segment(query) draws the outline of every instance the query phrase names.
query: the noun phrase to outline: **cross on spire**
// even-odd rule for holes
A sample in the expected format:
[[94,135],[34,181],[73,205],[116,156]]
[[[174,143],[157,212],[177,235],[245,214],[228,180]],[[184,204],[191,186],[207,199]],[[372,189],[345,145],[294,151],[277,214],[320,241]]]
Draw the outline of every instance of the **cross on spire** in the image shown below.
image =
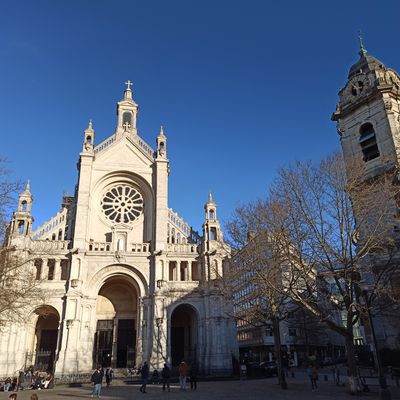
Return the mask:
[[131,125],[127,122],[126,121],[123,125],[124,131],[126,132],[130,129]]
[[126,82],[125,83],[127,86],[126,90],[127,88],[127,90],[131,90],[131,86],[134,84],[129,80]]

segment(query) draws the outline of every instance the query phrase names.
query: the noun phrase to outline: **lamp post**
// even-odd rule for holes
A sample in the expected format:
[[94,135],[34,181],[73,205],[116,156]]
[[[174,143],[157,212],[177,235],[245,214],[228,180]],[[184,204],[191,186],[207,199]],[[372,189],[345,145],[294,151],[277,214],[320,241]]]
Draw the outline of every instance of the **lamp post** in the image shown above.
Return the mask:
[[379,379],[380,391],[380,399],[385,400],[391,400],[391,394],[387,385],[386,378],[383,369],[378,348],[374,324],[371,312],[370,304],[370,300],[371,300],[368,296],[368,284],[360,284],[360,286],[364,300],[367,313],[368,321],[373,344],[373,350],[375,354],[375,358],[377,366]]

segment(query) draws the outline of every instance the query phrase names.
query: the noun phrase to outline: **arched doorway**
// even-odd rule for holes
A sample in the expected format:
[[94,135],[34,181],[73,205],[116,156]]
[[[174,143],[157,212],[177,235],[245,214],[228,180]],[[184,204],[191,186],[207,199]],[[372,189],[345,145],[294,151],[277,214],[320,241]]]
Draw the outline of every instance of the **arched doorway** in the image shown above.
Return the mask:
[[138,292],[134,285],[127,277],[121,276],[116,276],[109,279],[104,283],[99,292],[96,303],[96,331],[94,341],[94,365],[100,365],[104,367],[112,366],[115,368],[129,368],[134,366],[136,355],[136,335]]
[[34,325],[34,334],[32,346],[32,352],[27,354],[26,364],[32,365],[36,369],[51,372],[53,371],[56,352],[57,348],[59,329],[60,317],[57,310],[50,306],[42,306],[35,310],[32,316]]
[[177,306],[172,313],[171,318],[171,361],[173,366],[176,366],[183,360],[190,363],[192,362],[196,362],[198,357],[197,351],[198,331],[198,326],[197,313],[193,307],[187,304]]

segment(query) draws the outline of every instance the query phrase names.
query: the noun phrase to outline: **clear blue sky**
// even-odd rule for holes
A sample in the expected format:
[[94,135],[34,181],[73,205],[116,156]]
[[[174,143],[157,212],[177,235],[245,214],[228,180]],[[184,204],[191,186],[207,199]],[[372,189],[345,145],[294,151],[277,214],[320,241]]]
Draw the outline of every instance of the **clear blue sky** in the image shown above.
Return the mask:
[[7,157],[17,179],[30,179],[35,200],[33,211],[37,225],[54,215],[59,207],[63,191],[73,192],[77,177],[76,164],[88,118],[93,118],[97,144],[112,134],[116,123],[115,104],[122,96],[125,80],[134,81],[134,97],[140,108],[138,124],[140,135],[153,147],[160,124],[164,125],[168,140],[168,153],[171,164],[169,205],[198,230],[203,220],[203,205],[210,189],[218,205],[220,220],[226,221],[236,206],[264,195],[279,166],[297,159],[318,159],[339,146],[339,139],[330,117],[335,108],[338,89],[344,85],[350,65],[358,59],[357,29],[362,30],[367,51],[400,72],[399,27],[400,1],[255,1],[215,0],[101,1],[4,1],[0,8],[0,122],[1,136],[0,157]]

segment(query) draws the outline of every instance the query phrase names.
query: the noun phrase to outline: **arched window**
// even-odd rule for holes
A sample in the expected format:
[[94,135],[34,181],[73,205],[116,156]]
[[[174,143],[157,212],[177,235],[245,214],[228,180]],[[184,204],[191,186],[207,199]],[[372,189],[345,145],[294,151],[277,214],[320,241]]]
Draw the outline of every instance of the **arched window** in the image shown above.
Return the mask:
[[27,209],[27,201],[23,200],[25,201],[22,201],[21,206],[21,211],[26,211]]
[[129,112],[124,112],[123,115],[122,125],[123,127],[125,123],[128,123],[130,127],[131,125],[132,127],[132,114]]
[[376,140],[376,135],[372,123],[364,123],[360,128],[360,134],[359,141],[363,154],[363,160],[367,162],[368,161],[376,158],[380,155],[378,147]]
[[213,209],[210,209],[209,212],[209,219],[212,219],[212,221],[215,217],[215,213]]
[[24,233],[24,227],[25,229],[24,221],[20,221],[18,224],[18,229],[19,235],[23,235]]
[[54,232],[52,235],[52,239],[50,240],[56,240],[56,235]]
[[58,240],[62,240],[63,239],[62,230],[60,229],[58,233]]
[[87,143],[91,144],[92,139],[90,135],[88,137],[87,135],[86,141]]

